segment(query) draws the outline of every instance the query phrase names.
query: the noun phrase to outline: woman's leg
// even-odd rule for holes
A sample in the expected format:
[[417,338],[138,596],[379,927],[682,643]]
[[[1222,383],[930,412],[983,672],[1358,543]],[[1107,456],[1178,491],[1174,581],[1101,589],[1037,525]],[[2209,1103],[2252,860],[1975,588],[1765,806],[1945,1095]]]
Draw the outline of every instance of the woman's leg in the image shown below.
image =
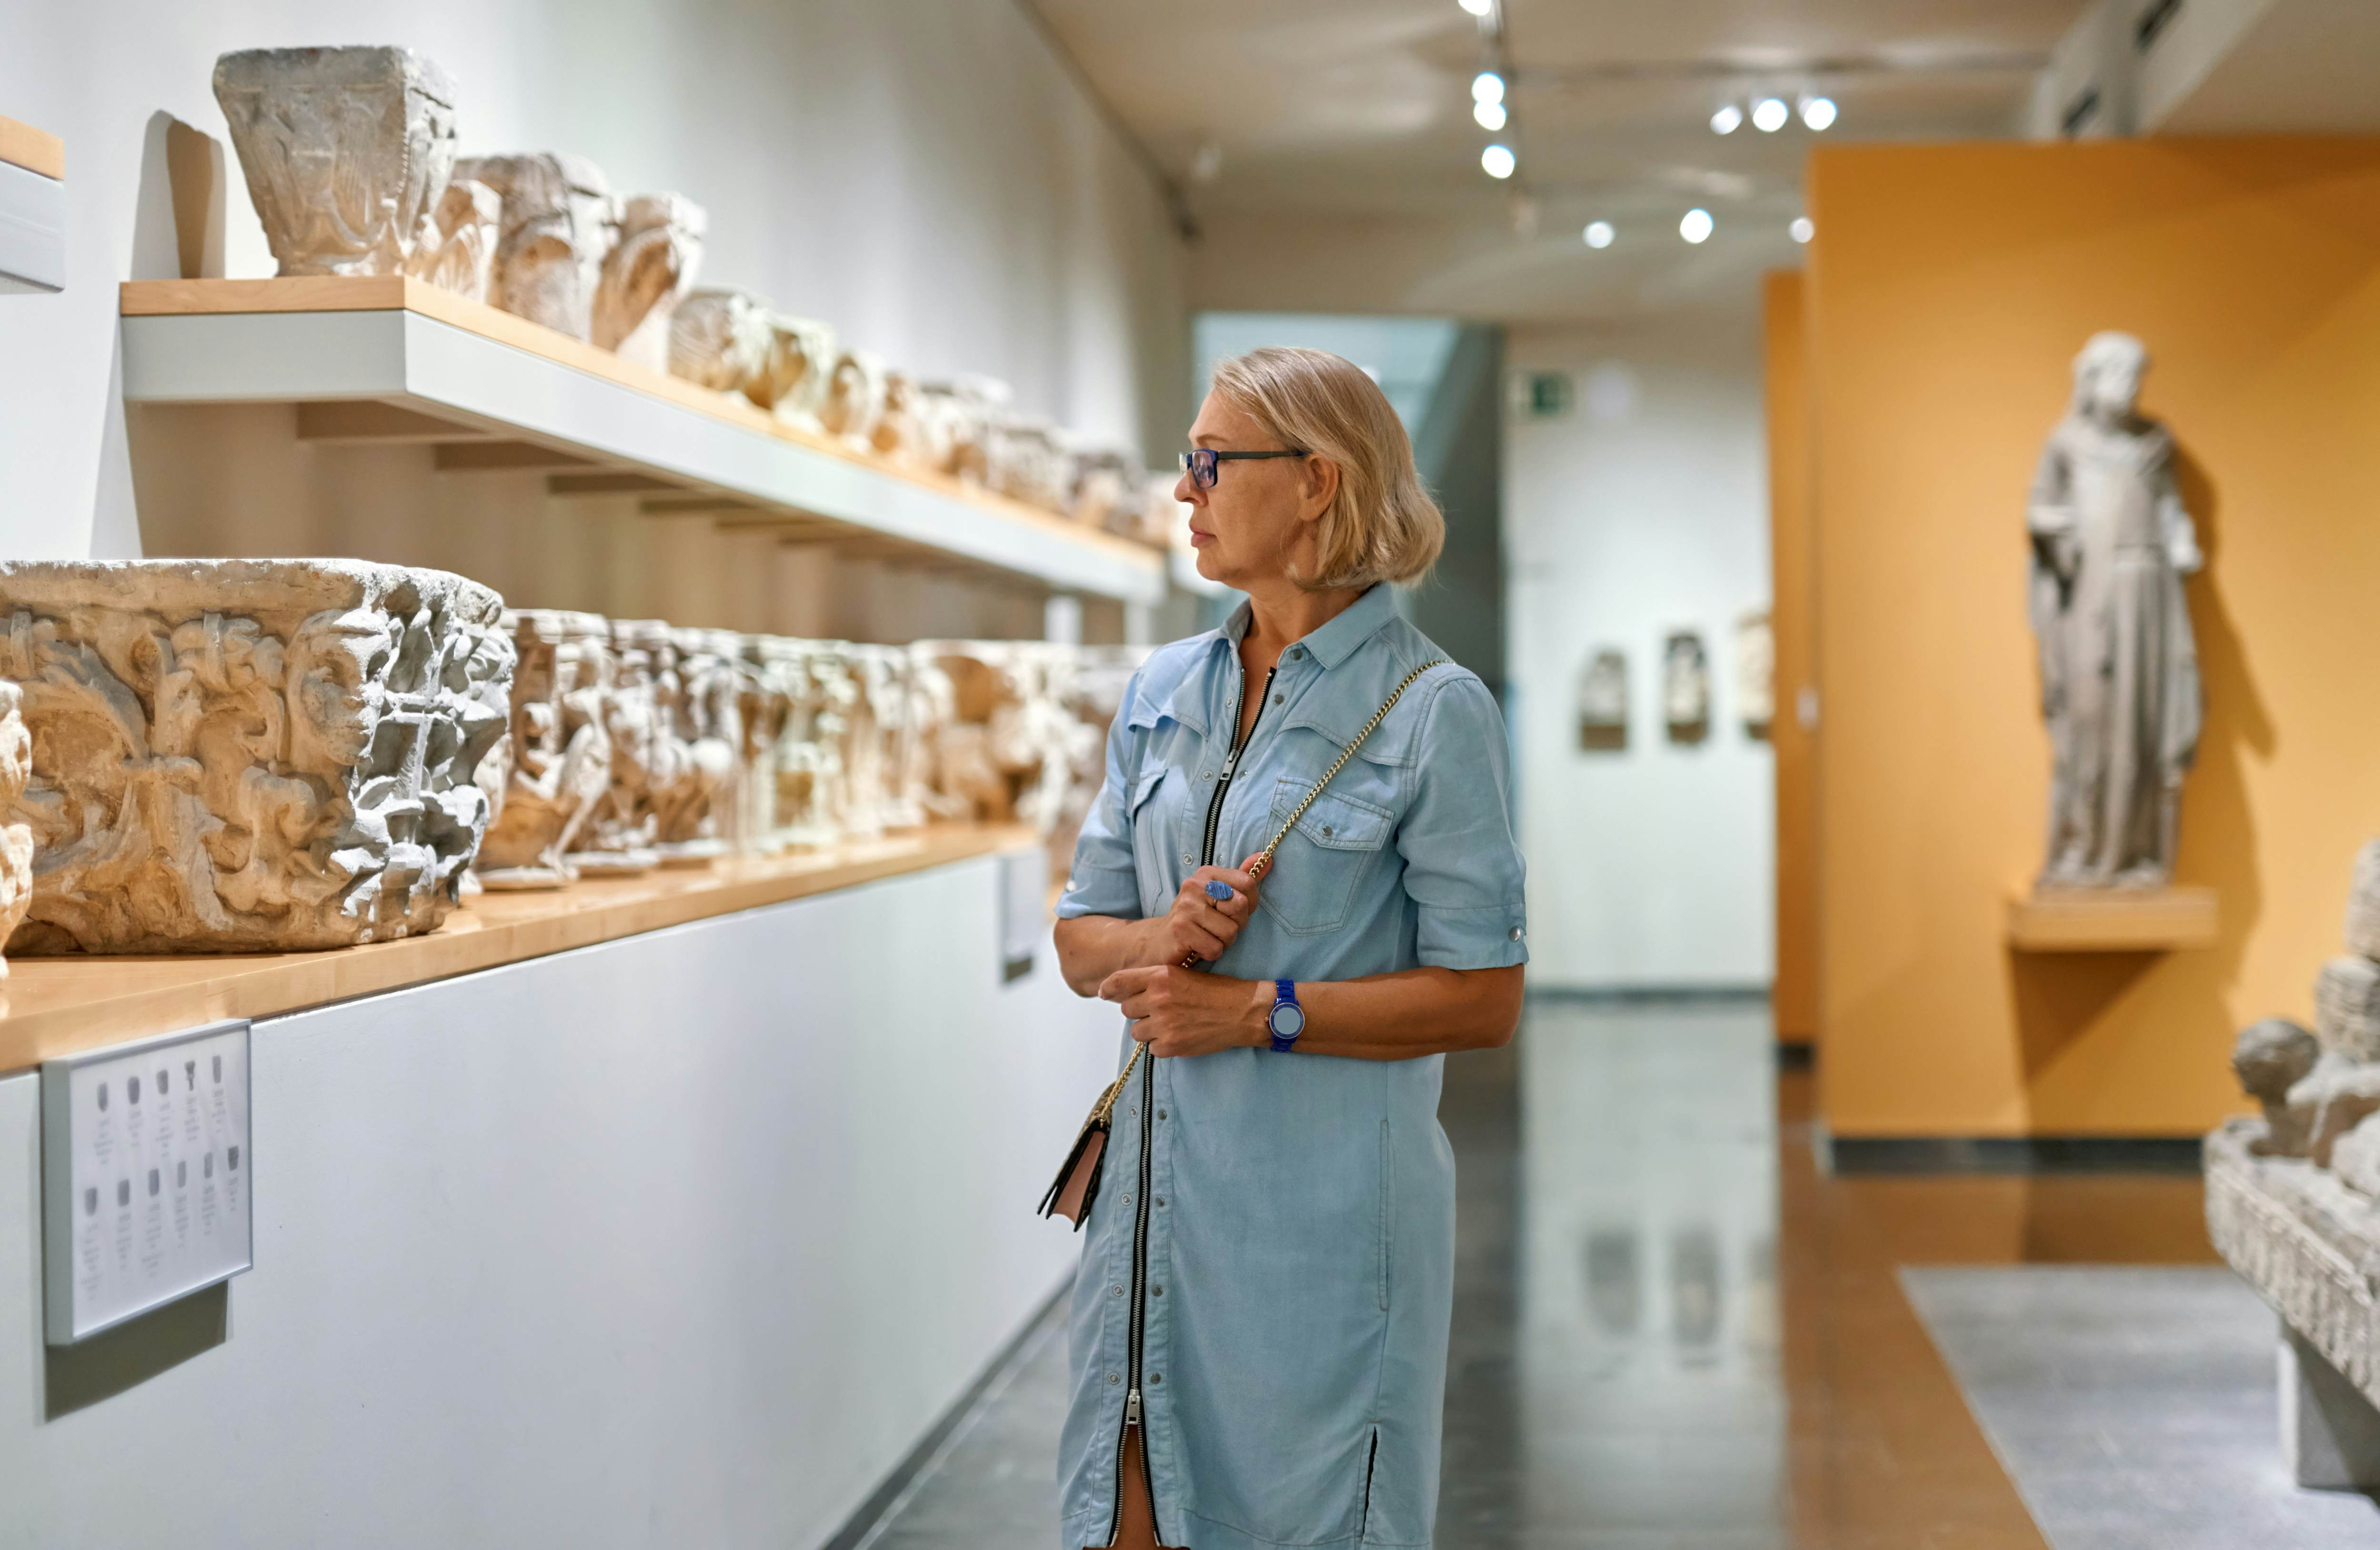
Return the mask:
[[1113,1550],[1160,1550],[1154,1531],[1153,1513],[1147,1491],[1147,1475],[1142,1460],[1139,1427],[1126,1427],[1123,1446],[1121,1515]]

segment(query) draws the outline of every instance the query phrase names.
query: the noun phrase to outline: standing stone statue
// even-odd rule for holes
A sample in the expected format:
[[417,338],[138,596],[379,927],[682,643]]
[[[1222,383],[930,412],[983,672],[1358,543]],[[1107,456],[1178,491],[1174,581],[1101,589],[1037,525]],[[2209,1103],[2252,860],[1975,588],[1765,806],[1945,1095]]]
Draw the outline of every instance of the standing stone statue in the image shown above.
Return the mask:
[[2033,550],[2029,607],[2039,647],[2043,705],[2054,755],[2046,862],[2042,887],[2161,887],[2170,880],[2177,843],[2180,787],[2196,751],[2203,714],[2197,657],[2181,581],[2204,565],[2193,528],[2174,486],[2172,435],[2137,412],[2136,401],[2149,356],[2140,340],[2117,332],[2093,336],[2076,360],[2073,403],[2046,445],[2029,498],[2028,526]]

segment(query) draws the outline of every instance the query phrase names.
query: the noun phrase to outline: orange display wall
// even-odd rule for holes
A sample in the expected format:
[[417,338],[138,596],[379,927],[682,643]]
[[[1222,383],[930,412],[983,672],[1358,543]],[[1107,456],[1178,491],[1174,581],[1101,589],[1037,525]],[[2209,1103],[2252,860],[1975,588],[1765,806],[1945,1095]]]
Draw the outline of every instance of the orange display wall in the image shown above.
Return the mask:
[[1771,995],[1774,1027],[1780,1043],[1814,1043],[1819,1021],[1815,717],[1805,717],[1804,705],[1815,709],[1814,548],[1811,513],[1804,278],[1800,271],[1779,271],[1764,277],[1765,399],[1771,537],[1774,710],[1770,734],[1774,756],[1776,846],[1776,961]]
[[[2309,1018],[2313,975],[2339,944],[2352,853],[2380,829],[2380,140],[2145,140],[2083,144],[1828,148],[1813,158],[1807,310],[1821,729],[1818,823],[1821,1104],[1838,1138],[2186,1136],[2242,1107],[2227,1064],[2236,1028],[2265,1014]],[[2206,727],[2184,798],[2177,881],[2217,891],[2220,939],[2190,952],[2021,953],[2007,946],[2004,909],[2039,867],[2049,761],[2026,610],[2026,491],[2041,445],[2069,400],[2070,358],[2101,329],[2134,332],[2154,354],[2143,409],[2170,427],[2207,566],[2187,587],[2205,687]]]

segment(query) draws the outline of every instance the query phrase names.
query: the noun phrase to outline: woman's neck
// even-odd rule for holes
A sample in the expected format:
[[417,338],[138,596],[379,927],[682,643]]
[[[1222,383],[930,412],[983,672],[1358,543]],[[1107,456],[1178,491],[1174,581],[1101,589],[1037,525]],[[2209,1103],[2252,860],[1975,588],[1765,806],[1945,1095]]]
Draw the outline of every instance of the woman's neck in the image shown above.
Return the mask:
[[1248,591],[1252,618],[1240,646],[1243,661],[1252,666],[1271,665],[1288,645],[1308,635],[1354,604],[1366,589],[1360,587],[1306,591],[1285,580]]

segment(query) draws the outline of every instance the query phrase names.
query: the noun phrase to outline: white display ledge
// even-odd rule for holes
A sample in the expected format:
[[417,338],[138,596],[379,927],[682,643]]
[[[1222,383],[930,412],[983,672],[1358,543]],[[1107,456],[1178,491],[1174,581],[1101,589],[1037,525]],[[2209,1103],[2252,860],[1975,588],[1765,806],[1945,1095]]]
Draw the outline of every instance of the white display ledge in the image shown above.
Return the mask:
[[1050,587],[1149,604],[1164,595],[1166,558],[1149,548],[945,478],[913,471],[782,422],[747,401],[624,361],[610,352],[413,279],[304,277],[269,280],[140,281],[122,286],[124,381],[127,401],[153,404],[379,402],[456,426],[456,440],[495,436],[562,452],[598,468],[650,477],[675,488],[792,517],[818,519],[1034,580]]
[[65,214],[63,142],[55,136],[0,116],[0,292],[54,292],[65,285],[64,234]]

